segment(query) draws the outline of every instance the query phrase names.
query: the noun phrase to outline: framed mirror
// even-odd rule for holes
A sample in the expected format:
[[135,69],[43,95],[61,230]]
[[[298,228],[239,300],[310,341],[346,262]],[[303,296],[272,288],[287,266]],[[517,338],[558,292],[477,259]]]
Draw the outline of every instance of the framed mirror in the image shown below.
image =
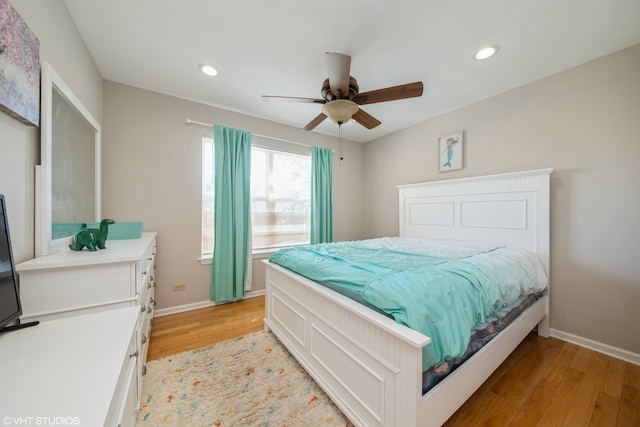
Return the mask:
[[100,220],[100,163],[101,131],[98,123],[48,63],[42,63],[41,110],[41,165],[36,168],[36,256],[44,256],[67,248],[73,235],[82,228],[82,224],[88,222],[96,222]]

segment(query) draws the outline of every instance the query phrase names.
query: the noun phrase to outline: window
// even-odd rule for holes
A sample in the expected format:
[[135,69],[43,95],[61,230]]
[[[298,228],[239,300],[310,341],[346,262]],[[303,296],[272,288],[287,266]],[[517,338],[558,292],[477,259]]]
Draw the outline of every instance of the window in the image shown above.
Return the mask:
[[211,256],[213,252],[213,224],[214,218],[213,214],[214,210],[214,174],[213,151],[213,139],[209,137],[203,137],[202,140],[202,247],[201,252],[203,256],[207,255]]
[[[271,148],[253,145],[252,149],[251,166],[251,202],[252,240],[253,250],[265,250],[310,243],[310,203],[311,181],[311,155],[282,151]],[[213,181],[213,140],[209,137],[203,137],[202,184],[202,256],[210,256],[213,251],[214,186]]]

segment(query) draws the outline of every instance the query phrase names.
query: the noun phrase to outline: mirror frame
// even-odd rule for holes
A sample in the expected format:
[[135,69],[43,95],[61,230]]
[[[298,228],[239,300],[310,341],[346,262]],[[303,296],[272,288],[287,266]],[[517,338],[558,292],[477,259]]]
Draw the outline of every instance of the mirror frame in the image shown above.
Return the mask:
[[95,131],[95,137],[93,142],[95,146],[95,217],[93,221],[100,221],[101,185],[101,128],[99,124],[48,63],[43,62],[41,66],[42,77],[41,96],[41,164],[36,167],[36,208],[35,253],[36,257],[48,255],[68,248],[73,236],[56,239],[52,239],[52,146],[53,108],[52,104],[54,88],[66,99]]

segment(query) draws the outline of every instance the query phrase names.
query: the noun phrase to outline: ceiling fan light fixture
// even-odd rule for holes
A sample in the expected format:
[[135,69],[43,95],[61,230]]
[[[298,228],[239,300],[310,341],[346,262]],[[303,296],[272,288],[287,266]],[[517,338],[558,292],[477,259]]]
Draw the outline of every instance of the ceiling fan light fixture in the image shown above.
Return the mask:
[[217,76],[218,74],[218,70],[214,67],[212,65],[206,64],[200,64],[199,67],[200,71],[205,74],[209,76]]
[[331,120],[336,123],[341,124],[345,123],[351,119],[354,114],[358,111],[359,107],[356,103],[350,100],[340,99],[341,100],[336,100],[325,103],[322,107],[322,112]]
[[499,49],[499,45],[489,45],[491,46],[486,46],[480,49],[474,54],[474,58],[477,60],[483,60],[487,59],[491,57],[497,53]]

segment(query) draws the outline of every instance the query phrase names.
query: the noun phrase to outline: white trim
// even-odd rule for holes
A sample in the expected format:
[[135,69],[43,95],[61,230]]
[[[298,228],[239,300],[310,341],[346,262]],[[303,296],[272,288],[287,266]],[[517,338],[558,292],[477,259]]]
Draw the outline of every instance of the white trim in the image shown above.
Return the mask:
[[[268,249],[254,250],[252,253],[252,260],[258,260],[268,258],[277,251],[282,248],[272,249]],[[212,265],[212,256],[203,257],[199,258],[198,262],[203,265]]]
[[503,173],[498,174],[486,175],[479,177],[467,177],[451,179],[436,181],[407,184],[395,185],[399,189],[403,188],[420,187],[427,185],[433,185],[435,186],[444,184],[472,182],[477,182],[480,180],[485,181],[489,181],[497,179],[501,180],[505,178],[513,178],[529,176],[549,175],[553,172],[553,168],[546,168],[542,169],[534,170]]
[[[207,300],[194,303],[177,306],[170,307],[162,309],[156,309],[154,312],[154,318],[174,314],[185,312],[193,310],[215,306],[222,304],[217,304],[213,301],[209,301]],[[261,296],[265,295],[265,291],[263,288],[262,290],[250,291],[246,293],[244,299],[252,298]]]
[[550,332],[550,336],[603,354],[622,360],[626,362],[640,366],[640,354],[612,346],[596,341],[573,334],[555,329],[551,328]]

